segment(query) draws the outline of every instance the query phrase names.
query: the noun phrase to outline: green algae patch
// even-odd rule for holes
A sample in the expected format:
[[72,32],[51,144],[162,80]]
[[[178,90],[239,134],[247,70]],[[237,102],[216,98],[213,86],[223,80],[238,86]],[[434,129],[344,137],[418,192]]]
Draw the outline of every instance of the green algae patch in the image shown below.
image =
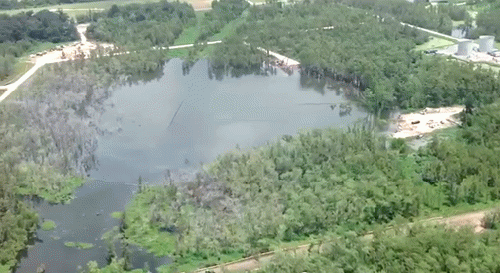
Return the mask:
[[51,203],[69,203],[74,197],[73,193],[76,189],[84,184],[85,180],[83,177],[68,175],[64,175],[50,167],[40,165],[33,163],[25,163],[19,167],[19,177],[21,182],[17,190],[18,193],[22,195],[28,195],[37,196]]
[[[151,203],[155,198],[159,191],[166,191],[163,186],[146,188],[141,192],[135,195],[130,205],[127,207],[124,221],[127,227],[125,230],[124,235],[130,243],[143,247],[158,256],[164,256],[172,254],[175,248],[176,242],[176,237],[170,233],[160,231],[160,226],[156,225],[151,225],[150,216]],[[168,202],[164,202],[165,210],[168,209]]]
[[76,243],[74,242],[66,242],[63,244],[67,247],[73,248],[76,247]]
[[63,244],[67,247],[71,248],[86,249],[90,249],[94,247],[94,244],[90,243],[76,242],[66,242]]
[[43,222],[41,226],[42,230],[46,231],[50,231],[55,229],[57,225],[56,225],[54,221],[50,220],[47,220]]
[[123,217],[123,212],[119,211],[114,211],[116,212],[113,212],[110,214],[112,218],[117,219],[122,219]]

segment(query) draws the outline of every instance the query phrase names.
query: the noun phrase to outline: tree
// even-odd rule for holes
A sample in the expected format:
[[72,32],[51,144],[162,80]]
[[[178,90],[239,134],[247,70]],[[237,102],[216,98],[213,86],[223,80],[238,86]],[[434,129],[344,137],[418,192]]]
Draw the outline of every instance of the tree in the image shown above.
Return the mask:
[[109,17],[107,18],[111,18],[115,16],[116,14],[120,13],[120,8],[115,4],[113,4],[108,12],[107,16]]
[[142,182],[142,178],[143,177],[139,176],[138,181],[138,191],[139,193],[142,192],[143,188]]

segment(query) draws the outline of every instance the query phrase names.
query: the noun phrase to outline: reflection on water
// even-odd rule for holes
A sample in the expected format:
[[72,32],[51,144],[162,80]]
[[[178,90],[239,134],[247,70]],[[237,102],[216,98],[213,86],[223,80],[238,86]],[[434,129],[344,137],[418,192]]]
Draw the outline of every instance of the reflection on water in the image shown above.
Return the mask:
[[[166,64],[162,72],[151,77],[156,80],[147,83],[127,86],[114,90],[104,104],[104,111],[99,120],[94,121],[100,132],[95,156],[98,161],[98,167],[90,172],[90,178],[96,181],[88,183],[77,191],[75,200],[69,205],[48,205],[44,202],[37,206],[41,217],[55,221],[58,226],[54,231],[38,231],[38,237],[41,241],[35,243],[22,260],[17,272],[34,272],[40,263],[46,263],[48,272],[73,272],[91,260],[96,260],[102,266],[106,265],[107,253],[105,245],[100,238],[108,230],[119,224],[118,220],[109,217],[110,212],[123,210],[136,189],[136,182],[139,176],[150,182],[163,178],[167,170],[197,167],[202,162],[210,162],[218,155],[239,146],[243,149],[263,144],[283,135],[294,135],[301,129],[329,127],[345,128],[366,117],[366,113],[347,101],[339,92],[339,87],[325,80],[308,79],[298,73],[289,76],[280,70],[232,71],[237,78],[229,77],[224,71],[212,68],[206,60],[189,65],[184,64],[179,60],[172,60]],[[132,260],[135,267],[142,267],[146,261],[152,269],[169,260],[162,258],[155,258],[150,255],[135,253]],[[95,243],[95,248],[87,250],[69,249],[63,245],[66,241]]]

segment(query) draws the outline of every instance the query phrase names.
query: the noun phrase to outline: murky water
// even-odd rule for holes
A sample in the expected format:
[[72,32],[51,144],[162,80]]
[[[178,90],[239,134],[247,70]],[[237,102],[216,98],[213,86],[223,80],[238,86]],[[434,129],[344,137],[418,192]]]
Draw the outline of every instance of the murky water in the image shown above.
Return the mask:
[[[99,137],[96,155],[99,161],[98,169],[92,171],[90,177],[94,181],[86,184],[76,191],[76,199],[66,205],[50,205],[44,202],[36,205],[40,217],[53,220],[58,226],[54,231],[37,231],[38,239],[23,258],[16,272],[36,272],[37,266],[44,262],[48,272],[75,272],[93,259],[103,266],[107,263],[108,251],[100,236],[120,223],[108,215],[112,212],[123,210],[134,194],[138,176],[151,183],[163,177],[167,169],[195,168],[202,162],[210,162],[218,155],[236,147],[247,148],[263,144],[284,134],[294,135],[301,129],[326,127],[345,128],[366,117],[366,113],[352,104],[352,110],[348,111],[339,104],[348,102],[337,91],[326,88],[324,82],[302,77],[297,73],[290,76],[279,71],[274,76],[249,75],[236,78],[226,77],[222,80],[216,80],[208,74],[208,62],[202,61],[195,64],[185,76],[181,60],[172,60],[164,67],[164,76],[158,81],[117,89],[106,102],[106,110],[100,121],[96,121],[100,129],[106,132]],[[135,251],[132,258],[134,268],[142,268],[146,261],[151,269],[168,262],[168,258],[158,258],[141,251]],[[94,248],[85,250],[64,247],[66,241],[94,243]]]

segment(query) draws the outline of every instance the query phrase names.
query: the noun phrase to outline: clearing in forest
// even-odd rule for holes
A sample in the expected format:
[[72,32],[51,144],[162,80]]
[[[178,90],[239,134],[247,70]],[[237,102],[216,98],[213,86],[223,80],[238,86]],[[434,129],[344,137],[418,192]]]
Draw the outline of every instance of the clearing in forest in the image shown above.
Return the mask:
[[459,124],[459,121],[457,115],[464,110],[464,106],[455,106],[453,107],[431,108],[427,108],[419,112],[400,115],[396,121],[396,131],[393,135],[394,138],[402,138],[417,137],[431,132],[438,129],[447,128]]

